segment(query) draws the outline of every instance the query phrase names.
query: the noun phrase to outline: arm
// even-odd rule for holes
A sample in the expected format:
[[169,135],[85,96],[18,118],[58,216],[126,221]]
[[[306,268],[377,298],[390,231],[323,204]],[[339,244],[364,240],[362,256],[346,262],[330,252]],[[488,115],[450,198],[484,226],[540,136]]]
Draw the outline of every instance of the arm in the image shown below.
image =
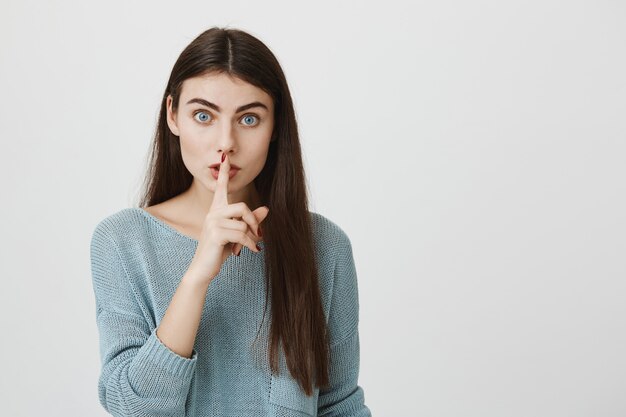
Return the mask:
[[359,335],[358,331],[359,311],[357,276],[350,241],[344,231],[340,230],[337,245],[337,262],[335,268],[334,281],[329,313],[329,328],[331,340],[330,347],[329,388],[320,390],[318,400],[318,416],[365,417],[372,417],[369,409],[364,403],[364,391],[358,384],[360,354]]
[[198,356],[194,350],[190,358],[183,357],[173,351],[160,341],[156,333],[156,328],[151,330],[133,289],[114,240],[108,235],[106,223],[96,227],[91,242],[91,260],[93,287],[96,301],[96,319],[100,337],[100,354],[102,367],[98,385],[100,403],[111,414],[117,417],[166,415],[171,416],[184,416],[186,403]]
[[158,327],[158,338],[173,351],[182,356],[187,358],[191,358],[196,337],[209,284],[209,282],[202,282],[190,267],[183,277]]

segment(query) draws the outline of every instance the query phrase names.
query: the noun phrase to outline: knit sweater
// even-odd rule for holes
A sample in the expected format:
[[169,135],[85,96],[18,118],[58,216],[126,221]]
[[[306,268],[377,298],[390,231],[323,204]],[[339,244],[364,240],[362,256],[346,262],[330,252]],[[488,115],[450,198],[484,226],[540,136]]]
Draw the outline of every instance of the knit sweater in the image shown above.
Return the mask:
[[198,246],[198,241],[183,234],[141,208],[123,208],[96,224],[91,240],[90,253],[101,366],[98,388],[100,404],[113,416],[255,416],[299,417],[306,416],[372,416],[364,401],[364,390],[357,384],[359,371],[358,295],[357,278],[350,240],[341,228],[321,214],[310,212],[320,281],[320,292],[330,336],[330,387],[324,391],[314,386],[314,396],[307,397],[287,368],[283,349],[279,349],[279,372],[273,373],[269,367],[267,345],[271,307],[271,298],[260,330],[265,299],[264,252],[255,253],[244,246],[238,256],[229,256],[209,286],[192,354],[188,359],[172,351],[157,337],[156,330]]

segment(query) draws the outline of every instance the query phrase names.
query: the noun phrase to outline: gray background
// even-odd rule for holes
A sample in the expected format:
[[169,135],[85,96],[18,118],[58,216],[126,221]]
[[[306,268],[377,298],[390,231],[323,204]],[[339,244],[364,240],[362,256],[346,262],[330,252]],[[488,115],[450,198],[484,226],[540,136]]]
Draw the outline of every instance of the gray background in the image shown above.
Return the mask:
[[106,416],[97,399],[98,340],[89,262],[89,242],[96,223],[113,212],[135,205],[165,83],[177,56],[194,37],[214,25],[245,29],[266,43],[282,63],[295,101],[313,209],[339,224],[351,238],[359,280],[361,356],[360,384],[374,416],[626,416],[626,226],[625,181],[626,167],[626,7],[624,1],[526,1],[244,2],[220,2],[114,2],[2,1],[0,13],[0,79],[1,185],[3,190],[0,311],[2,416]]

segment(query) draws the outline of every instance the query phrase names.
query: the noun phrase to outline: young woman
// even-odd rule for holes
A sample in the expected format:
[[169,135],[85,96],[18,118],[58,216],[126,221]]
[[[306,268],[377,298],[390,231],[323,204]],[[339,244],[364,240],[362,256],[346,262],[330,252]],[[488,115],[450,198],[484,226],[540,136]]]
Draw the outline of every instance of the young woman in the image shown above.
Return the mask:
[[141,207],[125,208],[105,218],[95,228],[91,242],[91,263],[102,368],[98,386],[101,405],[114,416],[370,416],[359,381],[358,287],[350,240],[340,227],[321,214],[309,211],[300,144],[293,105],[285,77],[276,57],[260,40],[241,30],[210,28],[190,43],[176,61],[164,92]]

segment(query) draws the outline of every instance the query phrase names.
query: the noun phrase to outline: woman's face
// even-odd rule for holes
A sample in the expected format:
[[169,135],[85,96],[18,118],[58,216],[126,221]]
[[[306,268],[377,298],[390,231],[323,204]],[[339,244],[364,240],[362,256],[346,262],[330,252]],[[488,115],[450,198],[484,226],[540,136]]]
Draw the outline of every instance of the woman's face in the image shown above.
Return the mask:
[[274,111],[273,100],[265,91],[242,80],[223,74],[213,74],[188,79],[183,82],[177,113],[172,112],[172,96],[167,97],[167,122],[171,131],[179,137],[182,157],[184,164],[194,178],[192,187],[201,187],[215,193],[216,181],[209,166],[221,162],[222,153],[227,153],[231,164],[240,167],[235,176],[230,178],[228,188],[229,202],[247,201],[254,186],[253,181],[264,167],[274,126]]

